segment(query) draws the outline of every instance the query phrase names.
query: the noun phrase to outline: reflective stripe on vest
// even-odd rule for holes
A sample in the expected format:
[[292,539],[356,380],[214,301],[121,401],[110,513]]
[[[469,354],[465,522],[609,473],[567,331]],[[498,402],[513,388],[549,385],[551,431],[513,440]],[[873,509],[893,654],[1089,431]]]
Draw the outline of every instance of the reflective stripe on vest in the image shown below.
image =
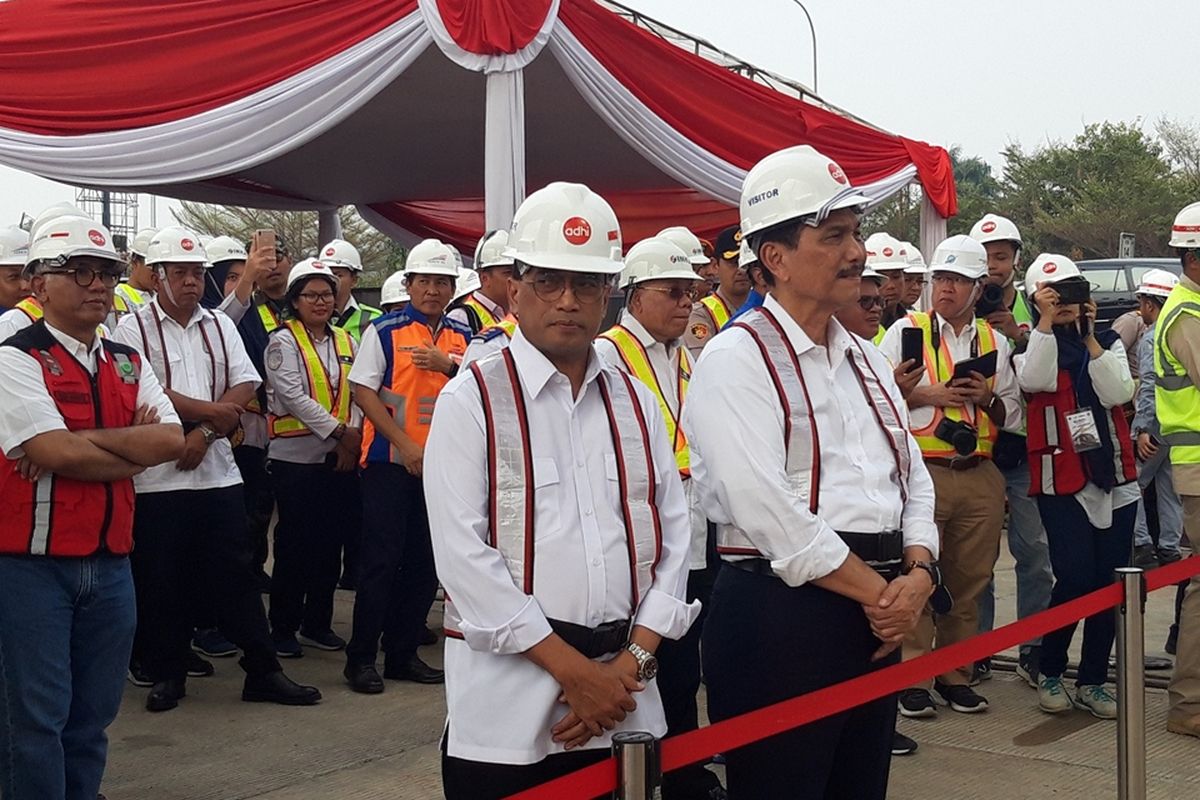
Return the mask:
[[[348,424],[350,420],[351,402],[351,390],[348,377],[353,358],[353,350],[350,333],[342,328],[330,327],[338,368],[337,381],[333,381],[318,353],[309,331],[299,320],[289,320],[283,324],[297,342],[306,371],[308,386],[308,395],[340,423]],[[269,415],[269,438],[310,436],[313,432],[299,419],[291,415]]]
[[282,320],[266,302],[258,304],[258,314],[265,330],[268,334],[279,328],[282,324]]
[[498,325],[500,321],[488,308],[475,298],[474,292],[473,292],[461,301],[462,306],[470,308],[476,315],[479,322],[479,330],[481,330]]
[[[975,427],[977,432],[977,446],[974,454],[990,458],[999,430],[992,422],[985,410],[975,407],[974,414],[968,414],[964,407],[944,408],[934,406],[932,420],[928,425],[912,431],[925,458],[954,458],[959,456],[953,445],[937,438],[934,433],[939,423],[945,418],[957,421],[965,421]],[[906,318],[923,332],[924,350],[924,360],[930,386],[948,382],[953,374],[954,362],[945,339],[940,340],[940,353],[936,358],[932,345],[932,317],[923,312],[911,312]],[[977,341],[979,345],[979,357],[997,349],[996,333],[985,319],[975,319]],[[995,388],[995,376],[988,379],[988,387]]]
[[885,335],[886,335],[887,329],[880,325],[878,330],[876,334],[873,338],[871,342],[877,346],[880,345]]
[[372,322],[384,313],[380,310],[368,306],[358,305],[344,323],[335,327],[346,330],[356,342],[360,342],[363,335]]
[[[141,352],[165,389],[173,389],[173,376],[161,319],[156,305],[151,303],[136,310],[132,316],[138,326],[142,342]],[[230,359],[224,333],[215,312],[202,308],[202,317],[197,324],[210,362],[210,398],[215,403],[230,387]],[[205,330],[205,323],[211,323],[216,333],[222,357],[221,364],[224,383],[218,381],[218,362],[216,350]],[[157,351],[152,347],[146,322],[152,323],[157,334],[158,346]]]
[[690,476],[689,450],[686,436],[680,423],[684,403],[691,374],[691,363],[685,347],[677,347],[676,370],[678,408],[672,409],[641,341],[625,327],[618,325],[599,335],[615,346],[623,361],[627,371],[653,391],[666,424],[667,435],[673,446],[677,466],[683,478]]
[[1170,349],[1168,342],[1168,330],[1186,314],[1200,319],[1200,294],[1181,282],[1175,286],[1161,310],[1154,334],[1154,362],[1156,378],[1155,394],[1157,414],[1163,439],[1170,447],[1170,463],[1183,465],[1200,464],[1200,390],[1195,383],[1197,376],[1188,375],[1183,364]]
[[126,283],[117,283],[117,285],[114,290],[114,299],[122,296],[128,303],[134,306],[140,306],[144,305],[148,302],[148,298],[140,291]]
[[718,294],[714,293],[701,299],[701,303],[706,307],[714,322],[714,333],[721,330],[730,320],[732,316],[732,310]]
[[[487,543],[499,551],[515,585],[527,594],[534,594],[536,543],[535,518],[535,488],[529,426],[523,391],[511,351],[507,349],[468,366],[479,388],[485,418],[489,491]],[[631,595],[630,617],[634,617],[644,595],[652,585],[662,548],[662,533],[656,500],[658,491],[648,427],[631,378],[618,370],[601,371],[597,384],[606,413],[614,449],[630,573]],[[461,617],[447,596],[445,606],[446,634],[460,639]]]

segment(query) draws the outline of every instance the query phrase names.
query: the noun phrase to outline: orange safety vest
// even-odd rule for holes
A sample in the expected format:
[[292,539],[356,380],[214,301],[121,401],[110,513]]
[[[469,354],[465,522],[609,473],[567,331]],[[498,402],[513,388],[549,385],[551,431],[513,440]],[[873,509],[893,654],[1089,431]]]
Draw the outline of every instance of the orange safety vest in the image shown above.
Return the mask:
[[[407,436],[423,447],[427,440],[436,398],[449,379],[446,374],[413,367],[411,354],[414,349],[435,346],[457,362],[465,352],[470,335],[469,329],[444,317],[435,335],[430,329],[423,314],[410,306],[402,310],[382,317],[372,323],[377,329],[385,358],[385,369],[378,395]],[[364,422],[362,463],[401,463],[399,455],[387,438],[377,431],[368,418]]]
[[[284,323],[284,328],[296,339],[306,371],[309,396],[341,423],[349,424],[351,412],[351,390],[348,377],[354,354],[350,331],[339,327],[329,326],[338,363],[337,379],[333,380],[317,352],[311,336],[300,320],[290,320]],[[291,415],[269,415],[269,438],[310,436],[313,432],[299,419]]]

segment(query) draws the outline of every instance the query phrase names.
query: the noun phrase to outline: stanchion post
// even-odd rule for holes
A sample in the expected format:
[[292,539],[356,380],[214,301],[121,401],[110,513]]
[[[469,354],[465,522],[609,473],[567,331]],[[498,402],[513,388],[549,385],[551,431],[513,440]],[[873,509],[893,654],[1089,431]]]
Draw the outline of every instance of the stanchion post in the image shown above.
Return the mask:
[[1134,567],[1123,567],[1115,570],[1116,578],[1123,588],[1123,599],[1117,610],[1118,767],[1118,800],[1145,800],[1147,791],[1146,764],[1144,644],[1144,618],[1146,595],[1144,570]]
[[648,732],[622,732],[612,735],[612,749],[617,765],[617,787],[613,795],[614,800],[661,800],[661,765],[659,757],[659,741]]

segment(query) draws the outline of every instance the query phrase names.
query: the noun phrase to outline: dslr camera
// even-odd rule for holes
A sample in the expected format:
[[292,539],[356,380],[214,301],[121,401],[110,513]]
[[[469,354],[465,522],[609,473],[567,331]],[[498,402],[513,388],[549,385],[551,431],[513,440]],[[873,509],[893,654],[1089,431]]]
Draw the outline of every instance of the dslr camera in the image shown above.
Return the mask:
[[975,317],[983,318],[997,311],[1004,310],[1004,293],[1001,287],[991,283],[985,283],[975,305]]
[[963,457],[971,455],[976,449],[978,442],[977,430],[966,422],[943,418],[934,431],[934,436],[938,439],[952,445],[958,455]]

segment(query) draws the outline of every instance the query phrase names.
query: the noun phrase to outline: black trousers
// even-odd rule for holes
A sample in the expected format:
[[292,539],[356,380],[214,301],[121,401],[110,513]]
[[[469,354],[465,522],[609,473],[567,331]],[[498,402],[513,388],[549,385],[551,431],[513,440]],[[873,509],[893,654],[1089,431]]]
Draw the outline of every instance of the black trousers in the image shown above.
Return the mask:
[[386,663],[401,664],[414,654],[419,643],[436,591],[437,583],[422,481],[397,464],[369,464],[361,473],[361,490],[363,505],[363,537],[360,568],[353,615],[353,633],[347,648],[347,660],[351,665],[374,664],[381,640]]
[[274,529],[274,564],[271,584],[269,617],[272,631],[277,634],[293,634],[298,630],[320,634],[331,629],[334,594],[340,572],[341,549],[348,526],[358,526],[361,515],[357,472],[336,472],[331,463],[303,464],[274,460],[267,463],[274,495],[278,504],[278,520]]
[[602,748],[554,754],[537,763],[525,765],[496,764],[472,761],[448,756],[446,752],[447,733],[442,738],[442,770],[443,792],[446,800],[498,800],[602,761],[610,755],[610,750]]
[[240,664],[248,674],[265,674],[279,669],[255,577],[252,556],[247,540],[242,487],[238,485],[218,489],[170,491],[136,495],[134,549],[131,559],[136,592],[142,663],[151,678],[158,681],[185,677],[192,627],[192,603],[189,594],[198,584],[214,588],[212,595],[221,631],[244,652]]
[[[719,721],[898,663],[899,651],[876,663],[869,660],[879,645],[858,602],[812,585],[791,588],[775,577],[752,574],[725,564],[718,575],[702,640],[704,673],[707,683],[710,718]],[[891,695],[725,754],[729,796],[735,800],[882,800],[886,797],[896,713],[895,696]]]
[[244,510],[247,519],[248,537],[252,544],[252,559],[256,572],[263,570],[268,557],[268,538],[271,519],[274,511],[275,502],[270,478],[266,470],[266,449],[242,445],[233,449],[234,458],[243,479]]

